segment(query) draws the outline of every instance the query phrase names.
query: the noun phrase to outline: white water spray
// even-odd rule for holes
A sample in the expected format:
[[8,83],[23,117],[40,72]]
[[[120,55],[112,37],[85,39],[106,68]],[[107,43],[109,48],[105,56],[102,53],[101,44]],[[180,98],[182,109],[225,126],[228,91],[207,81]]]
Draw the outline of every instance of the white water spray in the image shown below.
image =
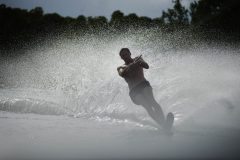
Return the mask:
[[190,124],[219,125],[231,126],[235,128],[239,128],[238,123],[240,110],[239,106],[240,84],[240,56],[238,55],[239,49],[231,49],[230,47],[202,45],[195,49],[186,49],[176,50],[172,45],[171,40],[166,41],[161,39],[153,40],[154,32],[148,31],[136,34],[126,34],[121,36],[102,38],[91,36],[87,36],[71,40],[61,39],[51,40],[54,45],[46,46],[38,46],[28,50],[25,54],[13,59],[9,58],[1,59],[1,74],[2,88],[0,94],[0,110],[27,113],[48,114],[53,115],[63,114],[103,121],[129,122],[146,127],[154,123],[149,117],[144,109],[139,106],[135,106],[129,99],[127,86],[123,79],[117,75],[116,68],[123,63],[118,54],[121,48],[127,47],[131,50],[133,57],[143,53],[143,58],[149,63],[150,69],[145,71],[146,77],[151,83],[155,97],[163,109],[165,113],[170,111],[174,113],[176,117],[176,121],[175,126],[182,126]]

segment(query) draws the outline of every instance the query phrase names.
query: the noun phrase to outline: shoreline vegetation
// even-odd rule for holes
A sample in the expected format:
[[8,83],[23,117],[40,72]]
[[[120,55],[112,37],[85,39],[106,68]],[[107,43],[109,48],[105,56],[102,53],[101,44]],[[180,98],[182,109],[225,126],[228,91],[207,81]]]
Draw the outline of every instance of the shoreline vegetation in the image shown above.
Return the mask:
[[34,45],[41,45],[41,43],[48,43],[47,40],[51,37],[72,39],[87,36],[102,37],[119,35],[131,33],[136,34],[143,32],[154,32],[156,37],[171,37],[168,35],[176,35],[172,37],[181,41],[182,37],[185,41],[201,40],[205,41],[224,42],[234,43],[239,42],[240,32],[240,23],[239,19],[240,15],[240,1],[234,0],[201,0],[192,2],[188,8],[186,8],[182,5],[180,0],[173,0],[174,5],[173,7],[162,12],[162,15],[156,18],[140,17],[134,13],[126,15],[119,10],[113,12],[109,21],[105,16],[89,17],[80,14],[77,18],[67,17],[63,17],[56,13],[45,13],[41,7],[37,7],[31,10],[27,10],[18,8],[13,8],[9,7],[4,4],[0,4],[0,50],[15,50],[22,49]]

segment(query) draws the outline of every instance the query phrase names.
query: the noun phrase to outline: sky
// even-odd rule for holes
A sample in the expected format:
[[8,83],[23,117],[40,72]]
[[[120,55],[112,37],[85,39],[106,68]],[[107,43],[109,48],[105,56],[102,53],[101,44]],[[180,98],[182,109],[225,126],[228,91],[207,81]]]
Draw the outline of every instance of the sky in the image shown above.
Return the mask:
[[[153,18],[159,17],[162,15],[162,11],[167,9],[173,7],[172,0],[0,0],[0,4],[5,4],[10,7],[26,9],[30,10],[38,6],[42,7],[45,13],[53,13],[55,12],[65,17],[65,16],[76,17],[80,15],[91,16],[105,16],[108,18],[110,18],[113,11],[117,10],[121,10],[124,14],[135,13],[139,16],[145,16]],[[192,0],[182,0],[182,4],[188,7],[188,6]]]

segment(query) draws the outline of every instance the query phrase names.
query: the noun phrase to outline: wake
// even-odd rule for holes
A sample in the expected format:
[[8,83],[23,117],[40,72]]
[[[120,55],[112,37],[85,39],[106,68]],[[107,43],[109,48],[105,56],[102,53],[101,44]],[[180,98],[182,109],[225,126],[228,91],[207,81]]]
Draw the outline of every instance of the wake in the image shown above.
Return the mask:
[[144,109],[140,106],[135,106],[129,98],[127,85],[122,78],[118,76],[116,68],[123,63],[119,57],[118,53],[122,47],[128,47],[132,52],[134,57],[142,54],[145,61],[150,65],[150,69],[145,71],[145,75],[153,87],[153,91],[156,99],[162,107],[165,113],[173,112],[175,116],[175,126],[181,126],[188,125],[193,126],[197,124],[206,126],[213,125],[219,125],[238,128],[239,116],[240,110],[239,106],[240,102],[239,98],[240,92],[240,62],[239,49],[230,47],[201,45],[197,48],[185,49],[181,49],[177,50],[170,46],[168,42],[160,39],[151,40],[154,35],[150,32],[148,37],[143,37],[146,33],[134,35],[125,35],[114,38],[110,37],[100,39],[92,37],[84,37],[71,40],[56,40],[53,46],[39,46],[28,51],[23,55],[14,59],[8,58],[2,58],[0,61],[1,74],[0,81],[1,86],[0,95],[0,111],[4,111],[22,113],[31,113],[49,115],[69,115],[75,117],[79,117],[101,121],[111,121],[115,123],[133,123],[144,126],[154,126],[154,122],[149,117]]

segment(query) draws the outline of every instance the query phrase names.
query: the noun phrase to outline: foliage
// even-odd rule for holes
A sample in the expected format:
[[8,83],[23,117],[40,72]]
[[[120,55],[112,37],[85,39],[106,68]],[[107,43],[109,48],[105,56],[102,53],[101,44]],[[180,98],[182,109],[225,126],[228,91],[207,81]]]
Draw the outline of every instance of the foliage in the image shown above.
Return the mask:
[[163,11],[162,16],[162,18],[166,24],[170,24],[170,25],[178,27],[180,26],[184,26],[188,25],[189,21],[188,16],[188,10],[183,6],[182,5],[180,1],[181,0],[175,0],[174,3],[173,9],[168,9],[167,12]]
[[240,31],[240,23],[239,19],[240,15],[240,1],[234,0],[201,0],[195,1],[190,4],[189,10],[182,5],[180,0],[173,0],[174,5],[173,8],[168,9],[162,13],[159,17],[153,19],[148,17],[140,17],[134,13],[125,16],[124,13],[118,10],[113,12],[110,20],[103,16],[93,17],[86,17],[81,15],[76,18],[68,17],[63,17],[57,13],[45,14],[41,7],[37,7],[29,11],[23,9],[7,7],[6,5],[2,4],[0,6],[0,42],[1,48],[32,41],[40,37],[42,38],[54,35],[64,34],[70,37],[74,35],[80,36],[86,34],[101,34],[104,32],[111,32],[120,34],[126,31],[133,30],[157,28],[167,32],[182,29],[189,29],[195,32],[200,32],[205,31],[209,33],[209,31],[214,31],[226,33],[226,34],[231,33],[234,35],[239,35]]

